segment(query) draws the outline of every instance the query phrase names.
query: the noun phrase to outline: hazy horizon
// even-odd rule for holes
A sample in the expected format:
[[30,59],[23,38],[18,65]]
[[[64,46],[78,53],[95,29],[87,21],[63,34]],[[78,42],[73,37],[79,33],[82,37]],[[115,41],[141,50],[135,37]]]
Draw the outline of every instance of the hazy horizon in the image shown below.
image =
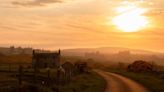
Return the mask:
[[[116,50],[115,53],[119,53],[121,51],[128,51],[132,52],[136,50],[137,52],[137,50],[143,52],[144,53],[145,52],[149,52],[150,54],[153,53],[162,53],[160,54],[164,53],[163,51],[159,51],[147,49],[132,48],[126,47],[122,47],[114,46],[116,47],[112,46],[108,46],[96,47],[76,47],[68,48],[70,47],[66,48],[51,48],[53,49],[47,48],[36,48],[38,47],[34,48],[36,47],[26,46],[16,46],[13,45],[9,46],[0,46],[0,48],[8,48],[12,47],[19,48],[19,47],[23,48],[27,48],[38,49],[43,50],[58,51],[59,49],[62,50],[84,50],[82,49],[87,50],[85,49],[93,50],[93,52],[96,51],[102,52],[101,49],[109,49],[113,50],[111,49],[115,50],[114,49]],[[113,51],[111,52],[109,51],[108,53],[113,53]]]

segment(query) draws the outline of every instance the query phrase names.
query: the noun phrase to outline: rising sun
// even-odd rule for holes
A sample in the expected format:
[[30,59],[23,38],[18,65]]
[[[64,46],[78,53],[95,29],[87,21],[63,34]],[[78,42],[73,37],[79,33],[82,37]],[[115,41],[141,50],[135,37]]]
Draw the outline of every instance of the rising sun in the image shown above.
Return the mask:
[[135,32],[139,31],[145,27],[146,27],[147,23],[148,25],[148,21],[146,17],[147,16],[142,15],[146,12],[146,10],[133,5],[134,6],[125,6],[117,8],[117,12],[120,14],[118,15],[115,17],[114,16],[113,23],[118,29],[119,29],[124,32]]

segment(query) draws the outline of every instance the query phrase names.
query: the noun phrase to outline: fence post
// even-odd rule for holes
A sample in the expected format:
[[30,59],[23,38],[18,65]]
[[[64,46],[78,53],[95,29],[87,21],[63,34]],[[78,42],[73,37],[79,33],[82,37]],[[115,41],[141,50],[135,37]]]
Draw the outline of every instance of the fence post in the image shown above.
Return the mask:
[[34,78],[34,83],[36,83],[37,73],[38,71],[36,66],[33,68],[34,70],[33,74]]
[[18,78],[19,76],[18,81],[19,79],[19,85],[22,85],[22,78],[23,72],[23,68],[20,64],[19,69],[19,73]]
[[19,72],[18,75],[19,89],[19,92],[21,92],[22,80],[23,70],[23,66],[20,65],[18,71]]
[[49,86],[50,82],[50,68],[48,66],[47,71],[47,76],[48,80],[47,81]]

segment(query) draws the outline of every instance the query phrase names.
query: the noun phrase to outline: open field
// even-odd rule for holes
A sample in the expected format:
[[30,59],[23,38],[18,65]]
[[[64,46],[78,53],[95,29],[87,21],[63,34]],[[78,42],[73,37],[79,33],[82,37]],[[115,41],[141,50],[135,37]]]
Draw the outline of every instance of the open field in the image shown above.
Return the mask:
[[23,54],[20,54],[16,55],[0,55],[0,62],[3,63],[9,63],[13,64],[18,63],[31,63],[32,59],[32,56],[31,55]]

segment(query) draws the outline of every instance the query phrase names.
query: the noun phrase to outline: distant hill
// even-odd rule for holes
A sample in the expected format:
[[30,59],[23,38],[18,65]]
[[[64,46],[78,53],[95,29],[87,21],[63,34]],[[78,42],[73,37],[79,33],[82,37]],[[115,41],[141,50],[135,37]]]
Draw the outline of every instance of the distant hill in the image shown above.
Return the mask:
[[64,56],[76,56],[86,58],[84,59],[90,58],[103,62],[103,61],[114,62],[118,62],[131,63],[135,61],[136,60],[140,60],[151,61],[149,62],[153,61],[160,65],[164,65],[164,53],[157,52],[144,50],[137,49],[133,49],[117,47],[102,47],[98,48],[83,48],[69,49],[65,49],[61,51],[63,57]]
[[164,56],[164,53],[150,51],[137,49],[133,49],[118,47],[102,47],[98,48],[80,48],[70,49],[66,49],[62,50],[62,54],[65,55],[81,56],[84,56],[85,53],[99,52],[105,54],[115,54],[120,52],[121,51],[129,51],[133,54],[139,54],[154,55],[158,55],[162,56],[160,55]]

